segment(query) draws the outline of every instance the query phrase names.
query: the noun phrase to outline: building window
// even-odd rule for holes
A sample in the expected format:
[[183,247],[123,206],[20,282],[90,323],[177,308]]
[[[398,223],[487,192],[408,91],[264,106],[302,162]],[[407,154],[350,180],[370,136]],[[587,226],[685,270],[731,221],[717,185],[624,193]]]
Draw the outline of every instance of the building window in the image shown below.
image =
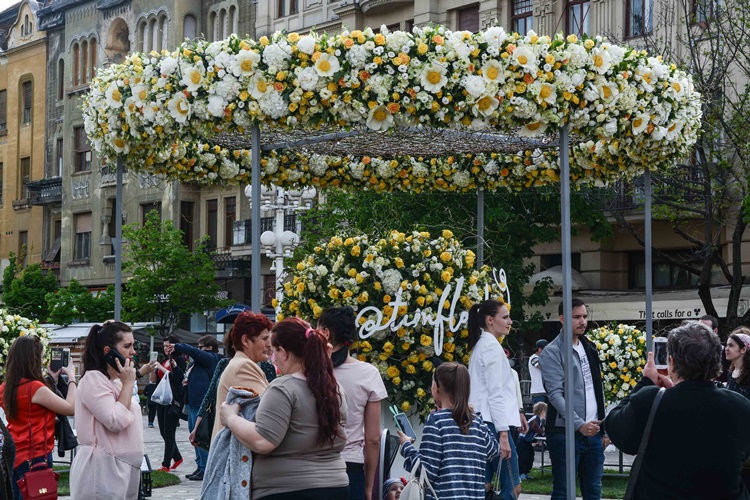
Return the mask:
[[0,134],[3,134],[7,133],[7,90],[0,90]]
[[457,27],[459,31],[468,31],[475,33],[479,31],[479,6],[476,5],[457,10]]
[[75,153],[75,168],[74,172],[86,172],[91,170],[91,166],[92,156],[91,147],[89,143],[83,127],[74,127],[74,137],[76,150]]
[[626,37],[638,37],[650,33],[653,29],[653,0],[627,0],[626,5]]
[[[548,270],[554,267],[562,267],[562,254],[551,254],[549,255],[540,255],[540,272]],[[580,272],[581,268],[581,253],[571,253],[571,265],[572,269]]]
[[290,15],[294,15],[299,13],[299,11],[298,0],[289,0],[290,4],[290,10],[289,8]]
[[73,87],[78,86],[80,82],[80,48],[77,42],[73,47]]
[[88,58],[89,60],[88,53],[88,42],[84,40],[81,44],[81,66],[82,70],[81,73],[81,83],[85,84],[88,80]]
[[208,200],[206,205],[207,211],[207,234],[209,238],[208,243],[208,248],[213,249],[217,248],[218,230],[218,200],[214,199],[212,200]]
[[33,99],[32,86],[32,81],[27,81],[22,84],[22,124],[30,124],[32,116],[32,103]]
[[288,0],[277,0],[277,18],[284,17],[286,16],[286,1]]
[[57,94],[58,100],[62,100],[64,96],[64,60],[60,59],[58,62],[58,82]]
[[225,216],[224,225],[225,234],[224,237],[224,245],[228,247],[233,244],[233,239],[234,223],[236,219],[236,197],[228,197],[224,199]]
[[572,0],[567,3],[567,34],[574,34],[580,37],[589,32],[589,18],[590,0]]
[[63,138],[58,138],[56,142],[56,161],[58,169],[57,176],[62,177],[63,167],[63,157],[64,159],[63,150]]
[[147,218],[150,213],[155,211],[157,214],[160,221],[162,217],[162,209],[161,202],[152,202],[154,203],[149,203],[141,205],[141,225],[145,226]]
[[0,205],[2,205],[4,201],[4,195],[3,197],[4,191],[4,164],[0,162]]
[[191,40],[197,37],[197,23],[196,18],[193,14],[189,14],[184,17],[183,22],[183,39],[186,38]]
[[272,301],[275,297],[276,287],[276,282],[275,275],[263,275],[263,304],[267,306],[272,306]]
[[511,7],[512,12],[511,21],[511,26],[513,31],[523,36],[525,36],[533,27],[533,0],[511,0]]
[[700,24],[705,24],[716,16],[720,8],[720,0],[693,0],[693,10],[694,22]]
[[90,42],[89,48],[90,54],[90,69],[89,80],[93,79],[96,73],[97,55],[97,40],[93,37]]
[[92,224],[92,217],[91,213],[75,214],[75,230],[74,253],[74,260],[77,261],[90,260]]
[[[697,285],[699,276],[691,273],[660,255],[654,255],[652,265],[652,283],[654,288],[668,289],[681,288],[689,288]],[[645,288],[645,257],[642,252],[632,252],[628,254],[629,267],[629,288]],[[676,250],[668,250],[663,252],[677,262],[682,260],[687,261],[691,260],[692,254],[689,250],[684,251]],[[717,276],[721,279],[720,271]]]
[[28,199],[28,195],[27,186],[30,181],[31,173],[31,164],[30,157],[26,157],[20,159],[19,176],[20,181],[19,186],[20,190],[19,195],[19,199]]
[[194,247],[195,233],[194,235],[195,225],[195,203],[193,202],[182,201],[180,205],[180,219],[179,228],[182,232],[183,238],[183,242],[186,246],[186,247],[192,251]]
[[21,267],[26,267],[27,263],[28,243],[28,231],[19,231],[18,246],[18,254],[19,258],[18,260]]

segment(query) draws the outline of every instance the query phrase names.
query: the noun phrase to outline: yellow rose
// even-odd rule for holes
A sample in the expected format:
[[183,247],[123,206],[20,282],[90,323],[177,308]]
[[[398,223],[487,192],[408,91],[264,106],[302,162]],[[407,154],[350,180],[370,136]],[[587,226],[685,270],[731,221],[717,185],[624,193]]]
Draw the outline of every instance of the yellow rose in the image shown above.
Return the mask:
[[380,291],[382,288],[382,286],[380,282],[375,282],[373,286],[373,287],[376,291]]
[[414,366],[413,365],[409,365],[406,367],[406,371],[408,374],[412,374],[412,375],[416,373],[416,370]]
[[404,263],[402,259],[397,257],[394,260],[395,263],[397,268],[402,268],[404,267]]
[[319,305],[315,305],[313,308],[313,312],[314,318],[319,318],[323,311],[323,308],[320,306]]
[[610,363],[610,367],[613,369],[616,369],[617,367],[617,363],[613,361],[613,362]]
[[272,307],[274,307],[274,308],[278,307],[278,299],[274,298],[273,298],[271,302]]
[[443,271],[441,274],[441,278],[443,281],[447,283],[448,282],[451,280],[451,273],[447,271]]
[[335,300],[336,299],[338,299],[340,295],[340,290],[336,288],[331,288],[329,291],[329,297],[330,297]]
[[361,345],[362,351],[366,353],[372,351],[372,348],[371,344],[367,341],[365,341],[361,343]]
[[427,372],[431,372],[433,369],[433,364],[431,361],[427,360],[428,361],[424,361],[422,365],[424,370]]
[[399,385],[401,383],[401,379],[400,377],[396,377],[392,379],[392,381],[394,384],[395,385]]
[[417,395],[419,398],[423,398],[426,396],[426,392],[421,388],[417,389]]
[[574,34],[569,34],[566,39],[568,43],[577,43],[578,39],[578,37]]
[[402,411],[407,412],[410,410],[411,406],[411,405],[408,401],[404,401],[401,405],[401,407]]
[[407,342],[405,342],[401,344],[401,348],[405,351],[407,351],[410,347],[411,345]]
[[450,230],[444,229],[442,232],[442,237],[446,239],[454,238],[452,237],[454,236],[453,234]]
[[423,296],[419,296],[416,300],[417,304],[421,307],[423,307],[425,303],[425,299]]
[[305,283],[303,282],[299,282],[298,284],[297,282],[296,288],[299,293],[304,292],[305,288]]
[[390,342],[386,342],[383,346],[383,351],[390,353],[392,352],[395,346]]
[[353,292],[351,290],[347,290],[343,293],[343,297],[345,298],[349,298],[353,296]]
[[392,299],[390,295],[386,294],[383,297],[383,302],[386,304],[390,303]]
[[359,246],[357,245],[356,245],[352,247],[351,251],[351,255],[355,257],[359,257],[360,255],[361,250]]
[[453,343],[448,343],[444,344],[444,351],[451,353],[454,352],[455,348],[455,344]]
[[306,267],[304,263],[305,262],[301,262],[297,263],[296,267],[298,271],[303,271]]
[[445,251],[440,254],[440,258],[443,262],[447,262],[451,260],[451,255],[449,252]]
[[433,341],[432,337],[428,335],[422,334],[420,337],[420,344],[423,346],[428,346],[432,345],[432,341]]
[[349,246],[353,245],[354,243],[354,242],[353,238],[349,237],[344,241],[344,245]]
[[366,362],[367,359],[365,355],[363,354],[361,354],[357,356],[357,358],[359,361]]
[[353,268],[349,270],[347,274],[348,274],[349,277],[354,278],[357,274],[357,273],[356,269]]
[[366,303],[369,299],[369,295],[367,291],[364,291],[359,295],[357,299],[358,303],[362,304]]
[[392,379],[400,375],[400,372],[396,366],[390,365],[385,373]]
[[259,43],[260,41],[261,45],[266,46],[269,44],[269,38],[268,40],[267,36],[262,36],[259,40]]

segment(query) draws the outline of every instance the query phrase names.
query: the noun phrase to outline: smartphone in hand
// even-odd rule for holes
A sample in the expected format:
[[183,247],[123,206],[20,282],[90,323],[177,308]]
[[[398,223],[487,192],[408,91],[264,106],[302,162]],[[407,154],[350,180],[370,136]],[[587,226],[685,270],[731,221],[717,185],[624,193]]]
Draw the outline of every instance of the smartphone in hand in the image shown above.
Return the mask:
[[398,413],[394,415],[394,420],[399,430],[405,434],[412,439],[416,439],[416,435],[405,413]]
[[63,355],[64,350],[61,348],[51,348],[51,358],[49,368],[51,372],[56,373],[60,371],[67,363],[63,363]]
[[111,348],[109,352],[105,355],[105,359],[109,365],[116,369],[118,372],[120,371],[115,360],[119,360],[121,366],[124,366],[126,362],[125,358],[115,349]]

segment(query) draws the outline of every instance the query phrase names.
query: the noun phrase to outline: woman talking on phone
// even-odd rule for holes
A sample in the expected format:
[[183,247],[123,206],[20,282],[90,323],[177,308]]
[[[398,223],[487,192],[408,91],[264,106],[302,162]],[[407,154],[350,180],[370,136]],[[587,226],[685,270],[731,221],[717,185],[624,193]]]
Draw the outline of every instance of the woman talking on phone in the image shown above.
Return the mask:
[[121,322],[109,321],[101,325],[94,325],[88,334],[83,355],[83,372],[75,412],[76,427],[79,447],[70,469],[70,495],[77,500],[130,500],[138,497],[140,470],[143,454],[143,433],[140,407],[133,390],[136,379],[136,370],[131,357],[135,354],[133,334],[129,326]]

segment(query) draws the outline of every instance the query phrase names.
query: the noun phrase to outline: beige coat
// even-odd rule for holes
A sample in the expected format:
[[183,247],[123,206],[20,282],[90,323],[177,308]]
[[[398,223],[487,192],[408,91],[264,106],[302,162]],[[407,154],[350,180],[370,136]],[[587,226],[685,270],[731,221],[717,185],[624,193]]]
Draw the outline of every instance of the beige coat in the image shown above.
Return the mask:
[[[217,410],[226,399],[230,387],[241,387],[251,389],[262,395],[268,385],[268,382],[263,371],[258,364],[250,359],[243,353],[238,351],[228,364],[221,377],[217,390],[217,397],[216,404]],[[216,437],[217,433],[223,428],[217,415],[214,422],[214,426],[212,434],[212,440]]]

